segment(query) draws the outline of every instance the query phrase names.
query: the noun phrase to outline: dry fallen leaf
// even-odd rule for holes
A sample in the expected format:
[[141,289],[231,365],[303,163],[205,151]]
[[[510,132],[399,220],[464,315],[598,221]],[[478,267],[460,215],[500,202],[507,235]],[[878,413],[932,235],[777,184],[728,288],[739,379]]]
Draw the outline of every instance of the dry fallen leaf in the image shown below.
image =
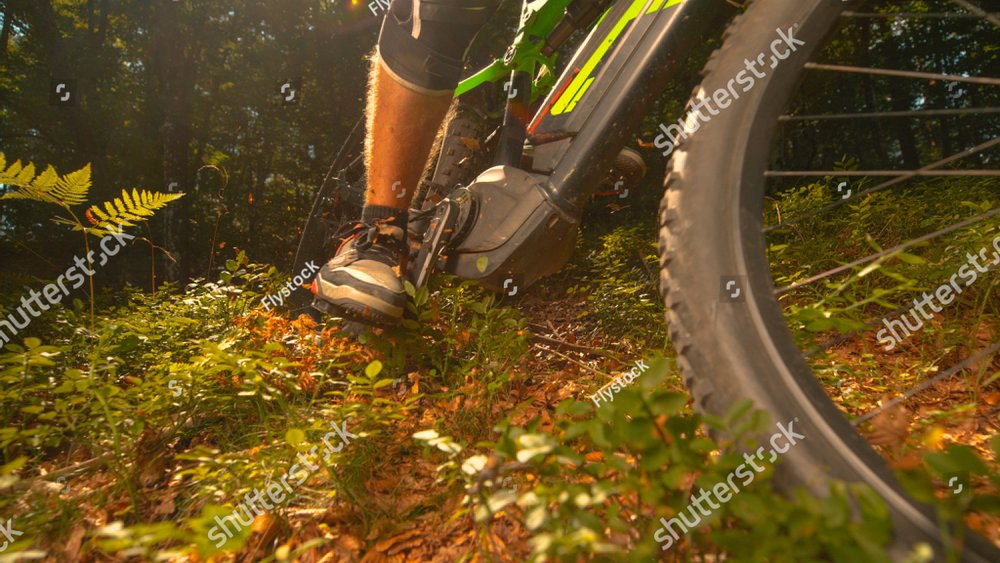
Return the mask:
[[281,521],[270,513],[262,513],[255,518],[251,525],[251,536],[246,549],[247,553],[258,555],[269,552],[269,547],[277,537],[281,528]]
[[898,470],[911,470],[924,465],[923,459],[919,452],[913,451],[896,460],[893,460],[890,464],[893,469]]
[[73,561],[78,559],[85,535],[86,535],[86,528],[82,526],[78,526],[73,529],[68,538],[63,552],[66,557],[65,561]]
[[354,553],[358,553],[363,547],[363,542],[358,538],[349,534],[342,534],[337,538],[337,542],[345,548]]
[[[871,422],[873,430],[868,437],[870,442],[875,445],[891,446],[897,450],[901,447],[909,433],[910,412],[900,402],[880,412],[873,417]],[[890,395],[884,395],[879,404],[887,404],[893,399]]]
[[167,493],[165,497],[161,501],[154,510],[154,515],[163,516],[169,516],[173,514],[175,510],[175,505],[174,500],[177,494],[175,490]]
[[149,461],[143,463],[140,469],[139,478],[139,482],[144,489],[152,486],[160,481],[164,477],[167,465],[166,456],[162,453],[153,456]]
[[[380,541],[374,546],[374,550],[390,554],[398,553],[401,549],[396,549],[401,545],[416,545],[420,543],[419,539],[425,532],[419,529],[412,529]],[[411,540],[416,537],[418,540],[415,544]]]

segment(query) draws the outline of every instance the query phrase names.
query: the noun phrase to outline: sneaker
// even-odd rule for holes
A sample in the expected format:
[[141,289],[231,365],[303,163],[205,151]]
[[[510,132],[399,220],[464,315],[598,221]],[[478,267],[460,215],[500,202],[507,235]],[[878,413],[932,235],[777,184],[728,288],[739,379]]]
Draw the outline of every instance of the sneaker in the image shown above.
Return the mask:
[[370,225],[360,223],[353,227],[333,258],[321,268],[312,285],[312,291],[315,296],[312,307],[327,314],[341,314],[351,319],[370,324],[385,325],[395,325],[403,316],[406,299],[400,271],[401,260],[406,249],[404,229],[388,221],[377,221]]

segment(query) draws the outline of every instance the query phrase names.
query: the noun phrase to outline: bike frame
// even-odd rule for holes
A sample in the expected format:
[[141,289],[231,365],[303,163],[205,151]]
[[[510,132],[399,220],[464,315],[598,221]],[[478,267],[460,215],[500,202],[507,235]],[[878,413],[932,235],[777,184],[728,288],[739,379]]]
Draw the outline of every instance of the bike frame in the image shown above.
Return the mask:
[[[517,71],[527,73],[537,77],[532,86],[532,100],[549,91],[554,83],[555,54],[543,55],[542,50],[545,44],[543,38],[547,38],[564,16],[566,8],[574,0],[525,0],[522,5],[520,21],[515,37],[504,58],[499,59],[459,83],[455,91],[456,98],[488,83],[496,83],[510,76],[511,72]],[[538,74],[539,68],[546,69],[542,75]]]
[[[576,239],[575,233],[584,208],[617,156],[676,70],[686,62],[687,54],[711,33],[720,33],[724,22],[735,12],[725,0],[524,0],[517,34],[506,55],[459,84],[456,96],[507,78],[504,88],[508,98],[493,166],[467,187],[460,187],[443,201],[423,240],[428,249],[417,259],[414,284],[425,283],[430,266],[445,257],[443,270],[498,290],[515,280],[524,287],[559,269],[568,258]],[[570,28],[591,30],[557,80],[551,80],[555,63],[554,44],[566,40],[568,19]],[[588,14],[587,26],[574,27],[572,20],[583,19]],[[530,149],[530,159],[524,154],[526,144]]]

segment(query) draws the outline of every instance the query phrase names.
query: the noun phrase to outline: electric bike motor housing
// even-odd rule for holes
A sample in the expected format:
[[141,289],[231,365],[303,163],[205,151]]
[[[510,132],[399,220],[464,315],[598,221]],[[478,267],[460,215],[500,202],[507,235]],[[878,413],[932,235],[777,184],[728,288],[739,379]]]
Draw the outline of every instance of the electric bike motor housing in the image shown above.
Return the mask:
[[567,262],[575,245],[579,218],[571,216],[557,206],[548,188],[548,176],[530,173],[508,165],[499,165],[488,169],[467,186],[458,188],[439,204],[424,239],[424,247],[433,247],[438,236],[447,235],[437,262],[438,268],[461,278],[475,280],[491,291],[508,291],[512,282],[516,288],[526,288],[542,277],[556,272]]

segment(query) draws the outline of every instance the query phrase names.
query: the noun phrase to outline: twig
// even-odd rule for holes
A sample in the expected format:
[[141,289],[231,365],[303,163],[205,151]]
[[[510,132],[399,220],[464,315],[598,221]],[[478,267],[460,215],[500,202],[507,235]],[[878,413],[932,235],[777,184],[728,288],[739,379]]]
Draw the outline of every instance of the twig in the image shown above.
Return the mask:
[[604,350],[570,343],[535,333],[532,333],[532,339],[551,345],[577,352],[603,356],[621,363],[623,362],[617,357]]
[[654,288],[658,287],[659,280],[657,274],[652,271],[647,263],[647,262],[640,249],[636,249],[636,254],[644,270],[648,276],[650,285]]
[[[625,363],[619,358],[606,350],[577,344],[570,343],[543,335],[536,332],[532,332],[532,339],[577,352],[603,356],[623,364]],[[539,325],[529,324],[528,327],[535,330],[544,328]]]
[[545,351],[552,353],[583,368],[603,376],[608,377],[612,377],[612,376],[601,371],[586,365],[578,361],[555,350],[545,348]]
[[44,257],[23,243],[14,236],[10,236],[10,241],[11,240],[25,249],[29,252],[37,257],[41,260],[49,264],[52,268],[56,269],[58,268],[55,264]]
[[29,480],[21,480],[11,486],[11,490],[18,491],[31,488],[31,486],[40,481],[54,481],[63,476],[82,471],[93,469],[105,465],[105,458],[102,456],[68,467],[52,471],[48,473]]
[[214,265],[214,261],[218,234],[222,219],[228,212],[228,206],[225,200],[225,193],[229,180],[229,176],[227,172],[215,165],[205,165],[198,169],[197,174],[206,169],[215,171],[220,177],[222,184],[218,192],[219,199],[221,206],[221,211],[217,217],[213,232],[209,259],[208,272],[205,279],[212,279],[212,270]]
[[546,325],[550,330],[552,335],[555,336],[559,336],[559,332],[553,324],[550,319],[546,319]]

